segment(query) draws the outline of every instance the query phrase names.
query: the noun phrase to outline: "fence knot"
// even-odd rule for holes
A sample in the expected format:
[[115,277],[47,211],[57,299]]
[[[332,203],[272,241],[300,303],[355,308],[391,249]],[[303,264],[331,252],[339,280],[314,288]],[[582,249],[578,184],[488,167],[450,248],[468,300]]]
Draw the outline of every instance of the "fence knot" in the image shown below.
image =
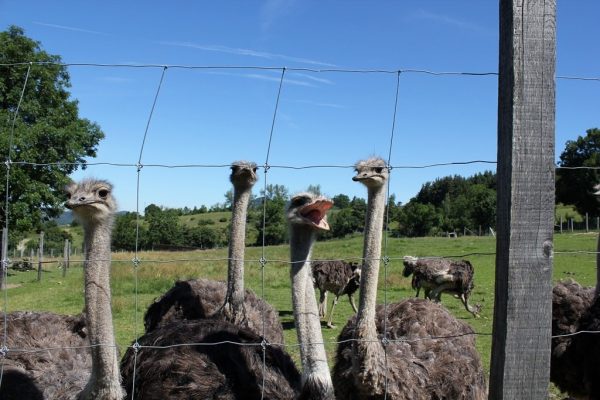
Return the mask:
[[263,166],[265,174],[266,173],[267,173],[270,168],[270,165],[267,163],[266,162]]
[[139,163],[136,163],[137,172],[139,173],[142,169],[144,166],[144,165],[138,162]]
[[384,266],[388,266],[388,265],[390,261],[390,257],[386,255],[386,256],[383,257],[382,260],[384,264]]
[[1,358],[5,358],[9,351],[8,347],[4,345],[0,349],[0,356]]
[[2,259],[1,264],[2,272],[5,272],[10,264],[10,260],[7,258],[6,259]]
[[266,263],[267,263],[267,261],[264,257],[260,257],[259,262],[261,266],[261,268],[264,268]]
[[262,350],[265,351],[267,346],[271,345],[270,344],[265,338],[262,338],[261,345]]
[[132,346],[133,351],[137,354],[140,349],[141,349],[141,345],[136,341]]
[[132,261],[134,268],[138,268],[141,262],[139,258],[137,256],[133,258]]
[[11,159],[7,159],[4,163],[7,169],[10,170],[12,163]]
[[384,348],[388,346],[390,343],[389,339],[385,336],[383,336],[381,340],[381,342]]

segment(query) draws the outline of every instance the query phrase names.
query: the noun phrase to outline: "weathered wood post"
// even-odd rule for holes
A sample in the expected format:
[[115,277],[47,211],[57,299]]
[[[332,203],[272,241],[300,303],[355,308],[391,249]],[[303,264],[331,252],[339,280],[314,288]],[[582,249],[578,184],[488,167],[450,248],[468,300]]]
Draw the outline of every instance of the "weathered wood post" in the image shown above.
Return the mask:
[[38,255],[38,267],[37,282],[41,281],[42,275],[43,256],[44,242],[44,233],[43,230],[40,234],[39,246]]
[[5,283],[6,285],[5,279],[7,275],[8,263],[8,230],[6,227],[2,229],[2,239],[1,237],[2,243],[1,249],[0,272],[0,289],[5,289]]
[[489,399],[548,399],[551,331],[551,285],[553,246],[554,202],[555,62],[555,25],[556,5],[554,0],[500,0],[500,41],[498,119],[498,194],[496,271],[491,370]]
[[62,276],[65,277],[66,275],[67,270],[69,267],[69,262],[70,256],[69,252],[70,248],[68,239],[65,239],[64,248],[63,263],[63,267]]

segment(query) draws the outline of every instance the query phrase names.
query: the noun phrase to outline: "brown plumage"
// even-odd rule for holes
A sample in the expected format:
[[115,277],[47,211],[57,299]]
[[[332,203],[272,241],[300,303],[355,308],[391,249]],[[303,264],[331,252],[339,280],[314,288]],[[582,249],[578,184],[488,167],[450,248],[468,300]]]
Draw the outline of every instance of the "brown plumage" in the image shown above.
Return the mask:
[[[7,400],[40,399],[71,399],[76,397],[85,386],[90,376],[91,366],[91,354],[86,348],[89,344],[83,315],[74,316],[62,315],[46,312],[15,312],[7,314],[7,326],[6,345],[9,350],[4,361],[4,371],[0,388],[0,399]],[[4,342],[4,333],[0,332],[0,341]]]
[[[552,316],[552,335],[556,336],[581,332],[572,336],[552,338],[551,367],[550,380],[562,391],[576,398],[595,399],[600,399],[600,298],[598,294],[600,290],[600,234],[597,244],[596,268],[597,276],[596,286],[586,288],[571,279],[557,283],[553,289]],[[595,195],[600,196],[600,185],[595,185]],[[582,333],[589,330],[593,333]]]
[[413,275],[411,285],[416,291],[417,298],[422,287],[425,293],[425,298],[439,302],[443,292],[455,295],[460,298],[466,310],[478,318],[481,307],[480,305],[471,306],[468,301],[470,295],[474,287],[474,269],[471,263],[467,260],[455,260],[432,258],[421,258],[405,256],[403,261],[404,267],[403,272],[403,276],[407,277]]
[[[467,325],[453,316],[439,304],[421,299],[410,299],[385,306],[376,306],[384,213],[386,198],[385,190],[388,177],[388,171],[385,161],[379,158],[372,158],[356,164],[356,174],[352,179],[366,185],[368,192],[367,213],[364,233],[363,264],[361,275],[359,308],[357,314],[347,324],[338,337],[339,342],[333,376],[336,397],[342,399],[381,399],[400,400],[463,399],[482,400],[488,397],[483,368],[476,348],[474,331]],[[392,340],[388,345],[381,337]]]
[[[333,374],[336,397],[340,399],[384,399],[386,377],[388,386],[387,399],[393,400],[402,399],[409,400],[432,399],[487,399],[486,385],[480,358],[475,346],[474,332],[470,326],[454,317],[442,305],[422,299],[407,299],[398,303],[387,305],[386,338],[392,342],[386,346],[387,366],[384,357],[377,358],[361,376],[365,381],[357,381],[352,372],[357,361],[353,355],[353,342],[347,340],[355,337],[356,316],[351,318],[338,337],[339,342]],[[377,340],[382,339],[384,330],[385,310],[384,305],[378,305],[376,316]],[[442,339],[427,339],[431,337],[442,337]]]
[[[283,399],[288,400],[297,396],[300,385],[300,375],[292,360],[280,347],[265,346],[265,369],[263,370],[262,338],[250,330],[222,320],[205,319],[201,320],[179,321],[172,324],[158,327],[137,340],[142,347],[137,353],[130,347],[123,358],[121,366],[123,384],[127,391],[127,399],[138,399],[142,400],[185,399],[261,399],[261,389],[264,380],[264,399]],[[165,348],[147,348],[142,346],[172,346]],[[133,391],[134,367],[135,365],[135,391]],[[185,345],[188,343],[202,343],[198,345]]]
[[[179,281],[168,291],[156,300],[149,306],[144,318],[146,332],[150,332],[158,328],[172,323],[178,320],[188,320],[208,318],[217,312],[224,303],[227,287],[225,282],[203,279],[196,279],[185,281]],[[275,309],[267,302],[263,300],[250,290],[246,289],[244,303],[248,323],[248,327],[271,343],[283,344],[284,340],[282,327]],[[263,315],[265,323],[265,331],[263,336]]]
[[340,260],[332,260],[328,261],[316,261],[311,264],[314,286],[320,290],[319,311],[319,315],[325,318],[327,307],[327,292],[331,292],[335,295],[331,308],[327,325],[330,329],[334,327],[332,322],[334,309],[340,296],[347,295],[354,312],[358,311],[354,302],[353,295],[359,288],[360,276],[360,266],[356,263],[350,263]]
[[[594,299],[594,287],[583,287],[572,279],[569,279],[558,283],[553,287],[552,310],[552,335],[555,336],[575,333],[579,331],[583,316],[589,311]],[[567,391],[576,396],[581,388],[581,373],[580,369],[581,359],[573,356],[573,343],[575,336],[557,337],[552,339],[551,360],[551,381],[562,391]]]

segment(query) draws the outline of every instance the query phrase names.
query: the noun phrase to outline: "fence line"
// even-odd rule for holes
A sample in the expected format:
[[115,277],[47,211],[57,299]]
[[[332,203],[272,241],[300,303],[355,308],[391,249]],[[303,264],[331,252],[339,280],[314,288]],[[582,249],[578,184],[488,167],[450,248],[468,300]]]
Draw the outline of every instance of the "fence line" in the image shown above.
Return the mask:
[[[134,391],[138,349],[149,348],[161,349],[173,347],[218,345],[227,343],[245,346],[263,346],[263,370],[266,368],[265,342],[255,343],[222,342],[208,343],[185,343],[168,346],[142,346],[137,342],[138,336],[139,314],[138,271],[141,263],[174,263],[187,261],[200,262],[229,261],[234,259],[227,258],[147,260],[140,259],[139,236],[141,222],[139,209],[141,172],[144,167],[171,168],[217,168],[230,167],[232,164],[183,164],[179,165],[159,164],[142,164],[142,158],[152,118],[166,73],[168,69],[192,69],[196,70],[219,69],[251,69],[281,72],[264,165],[264,184],[266,192],[268,172],[271,168],[291,169],[340,168],[354,168],[354,165],[305,165],[301,166],[281,165],[269,165],[269,159],[279,103],[286,72],[344,73],[367,74],[396,74],[396,91],[387,162],[389,177],[387,184],[387,194],[388,202],[384,240],[383,256],[379,260],[384,266],[384,309],[387,316],[388,297],[388,274],[390,261],[401,261],[403,257],[390,257],[388,253],[390,189],[390,182],[393,169],[417,169],[474,164],[497,164],[497,161],[485,160],[459,161],[421,165],[391,165],[391,158],[395,131],[401,74],[411,73],[438,76],[497,76],[498,72],[440,72],[417,69],[355,69],[333,68],[325,69],[246,66],[162,65],[154,64],[110,64],[35,62],[0,64],[0,67],[11,67],[28,66],[18,105],[15,110],[10,132],[9,149],[5,163],[6,173],[5,225],[8,229],[9,183],[11,166],[44,166],[77,165],[82,166],[103,165],[119,167],[133,167],[137,168],[136,205],[136,231],[134,257],[132,260],[109,260],[115,263],[127,262],[133,265],[135,285],[134,294],[135,301],[134,320],[135,343],[130,346],[134,351]],[[23,161],[12,161],[11,156],[15,125],[26,89],[30,71],[33,65],[53,65],[78,67],[151,68],[163,68],[147,120],[140,148],[138,161],[134,164],[101,162],[93,163],[82,162],[78,163],[35,163]],[[261,257],[257,260],[244,259],[244,263],[259,263],[261,270],[261,299],[265,300],[265,267],[267,263],[292,264],[289,260],[267,260],[265,238],[267,195],[263,200],[263,212]],[[38,352],[55,350],[59,348],[27,350],[15,348],[6,349],[8,296],[4,288],[4,331],[0,377],[1,384],[6,352]],[[457,335],[429,337],[414,339],[403,338],[387,339],[387,318],[385,318],[383,337],[377,340],[348,339],[352,341],[395,343],[428,340],[443,340],[456,337]],[[424,258],[461,258],[471,256],[493,256],[495,252],[482,252]],[[555,79],[590,81],[600,81],[598,77],[555,76]],[[12,263],[6,255],[2,260],[2,270],[3,282],[6,282],[7,267]],[[598,254],[598,252],[574,251],[557,251],[553,254]],[[600,170],[600,167],[568,167],[556,166],[556,169],[577,169]],[[584,333],[600,333],[595,331],[582,331],[563,335],[552,336],[552,338],[571,336]],[[466,335],[475,335],[490,336],[492,333],[478,333],[474,332]],[[325,341],[317,344],[339,344],[339,341]],[[113,346],[109,344],[93,344],[86,347]],[[266,324],[266,315],[263,311],[263,337]],[[287,347],[301,347],[302,343],[284,345]],[[271,346],[284,346],[283,343],[266,343]],[[361,256],[346,259],[365,261]],[[53,261],[40,261],[40,265],[53,263]],[[385,363],[387,368],[387,349],[385,353]],[[85,262],[82,258],[72,262]]]

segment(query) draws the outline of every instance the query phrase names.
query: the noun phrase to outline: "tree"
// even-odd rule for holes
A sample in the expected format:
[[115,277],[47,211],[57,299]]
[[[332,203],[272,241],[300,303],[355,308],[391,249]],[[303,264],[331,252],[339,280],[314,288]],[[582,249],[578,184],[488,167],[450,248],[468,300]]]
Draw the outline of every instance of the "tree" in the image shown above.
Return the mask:
[[399,230],[400,234],[411,237],[420,236],[425,236],[433,233],[434,228],[441,226],[441,217],[436,207],[431,204],[423,204],[412,200],[403,206],[399,214]]
[[333,197],[334,207],[341,209],[342,209],[346,208],[350,206],[350,199],[347,195],[343,194],[339,194]]
[[[4,162],[9,156],[11,160],[46,165],[12,165],[10,169],[9,192],[9,230],[12,235],[40,227],[43,222],[57,216],[62,212],[63,188],[69,181],[68,175],[74,172],[79,166],[85,168],[86,157],[95,157],[98,144],[104,135],[99,126],[78,116],[78,101],[69,98],[70,77],[65,66],[57,65],[62,61],[59,56],[49,54],[42,50],[40,43],[25,36],[22,28],[12,26],[0,33],[0,64],[25,63],[18,66],[0,66],[0,150]],[[25,80],[26,70],[30,68],[22,102],[16,120],[15,115]],[[7,219],[6,210],[1,206],[0,215],[3,225]],[[0,198],[4,199],[6,195],[5,185],[0,185]],[[42,65],[26,63],[31,61],[52,63]],[[64,163],[59,165],[47,165],[57,162]],[[1,175],[5,176],[6,171],[3,167]],[[11,127],[15,120],[14,131]],[[13,146],[9,149],[10,140]]]
[[263,228],[262,207],[254,213],[260,213],[260,217],[255,218],[255,226],[258,231],[256,245],[263,245],[263,234],[265,245],[273,245],[283,243],[287,238],[287,229],[285,217],[285,206],[288,200],[288,191],[285,186],[276,184],[277,185],[267,185],[266,190],[261,190],[261,194],[266,200],[264,207],[264,230]]
[[[133,212],[128,212],[120,215],[116,218],[112,236],[112,247],[118,250],[126,250],[130,251],[135,250],[136,241],[137,219],[137,213]],[[146,248],[147,228],[141,223],[140,223],[139,230],[138,245],[138,249]]]
[[179,219],[176,212],[170,209],[162,210],[159,208],[158,210],[154,209],[151,213],[145,215],[145,220],[147,223],[148,228],[147,237],[147,245],[151,248],[159,247],[180,246],[183,242],[183,232],[179,223]]
[[[591,215],[598,215],[598,203],[593,193],[593,186],[600,183],[600,171],[591,169],[558,169],[556,175],[556,198],[557,202],[574,205],[577,211],[583,215],[587,212]],[[594,128],[586,130],[586,136],[580,136],[575,140],[571,140],[566,142],[565,150],[560,154],[559,167],[600,167],[600,129]]]

